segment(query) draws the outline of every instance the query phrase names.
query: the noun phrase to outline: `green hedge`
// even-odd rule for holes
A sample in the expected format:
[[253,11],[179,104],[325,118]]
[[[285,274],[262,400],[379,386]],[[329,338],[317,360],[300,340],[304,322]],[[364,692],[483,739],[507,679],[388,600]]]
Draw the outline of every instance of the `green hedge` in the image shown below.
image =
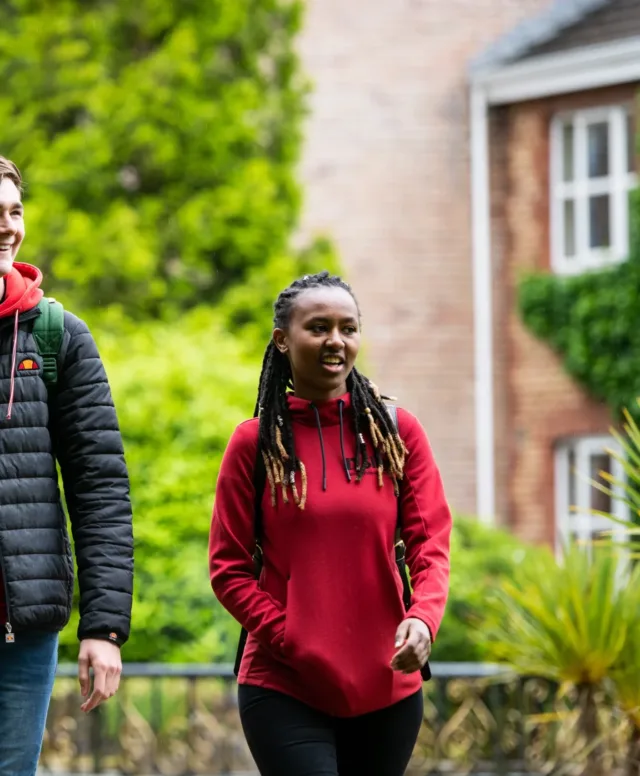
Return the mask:
[[512,577],[516,568],[532,550],[506,531],[486,526],[471,518],[454,517],[451,548],[451,581],[449,598],[445,615],[438,637],[434,645],[432,659],[438,661],[481,661],[487,659],[483,628],[487,615],[487,601],[501,581]]

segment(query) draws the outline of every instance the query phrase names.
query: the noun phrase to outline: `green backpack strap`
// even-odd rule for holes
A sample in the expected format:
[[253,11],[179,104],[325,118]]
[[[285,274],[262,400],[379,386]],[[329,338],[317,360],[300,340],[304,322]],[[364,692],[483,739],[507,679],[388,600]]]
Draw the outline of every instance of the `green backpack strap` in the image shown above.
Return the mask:
[[43,297],[38,304],[40,314],[35,320],[32,332],[39,352],[43,360],[43,379],[48,387],[56,385],[58,378],[58,356],[62,346],[64,335],[64,309],[61,303],[52,298]]

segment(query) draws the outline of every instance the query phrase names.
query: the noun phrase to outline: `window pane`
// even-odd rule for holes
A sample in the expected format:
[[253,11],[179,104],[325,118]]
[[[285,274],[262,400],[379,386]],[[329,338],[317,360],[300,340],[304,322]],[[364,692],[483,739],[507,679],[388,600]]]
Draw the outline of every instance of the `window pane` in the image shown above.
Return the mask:
[[588,163],[589,177],[592,178],[606,176],[609,174],[609,126],[608,122],[600,122],[588,126]]
[[565,257],[574,257],[576,252],[575,225],[575,200],[564,200],[564,253]]
[[591,248],[605,248],[610,247],[610,220],[609,195],[600,195],[589,198],[589,215],[590,237],[589,243]]
[[574,180],[574,129],[572,123],[563,124],[562,141],[563,181],[569,182]]
[[[600,472],[603,471],[609,474],[611,473],[611,459],[609,455],[605,453],[592,455],[590,458],[590,478],[600,483],[606,484],[600,476]],[[612,505],[610,496],[593,487],[591,487],[590,507],[596,510],[606,512],[611,512]]]
[[636,168],[636,137],[634,123],[632,116],[628,114],[627,117],[626,127],[627,137],[627,170],[630,172],[634,172]]

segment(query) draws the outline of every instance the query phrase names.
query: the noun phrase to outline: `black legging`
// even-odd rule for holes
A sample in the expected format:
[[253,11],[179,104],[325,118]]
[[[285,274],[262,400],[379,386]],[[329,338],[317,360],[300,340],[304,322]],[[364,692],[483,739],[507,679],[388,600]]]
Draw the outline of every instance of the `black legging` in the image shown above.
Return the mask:
[[423,718],[423,699],[420,691],[394,705],[378,711],[352,718],[337,718],[322,713],[282,693],[254,686],[239,685],[239,706],[242,725],[248,744],[261,776],[402,776],[409,762]]

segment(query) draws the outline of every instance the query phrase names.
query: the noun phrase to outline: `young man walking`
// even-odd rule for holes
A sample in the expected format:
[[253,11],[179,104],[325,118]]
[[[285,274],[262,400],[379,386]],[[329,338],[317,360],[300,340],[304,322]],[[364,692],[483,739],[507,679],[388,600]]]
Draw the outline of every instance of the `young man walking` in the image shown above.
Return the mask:
[[50,319],[40,286],[42,276],[38,268],[15,261],[25,234],[21,176],[15,164],[0,156],[0,775],[5,776],[33,776],[36,771],[57,660],[58,633],[69,620],[73,589],[73,559],[59,490],[56,460],[60,468],[73,535],[80,591],[79,678],[83,698],[82,710],[88,712],[117,692],[122,666],[119,648],[129,636],[133,569],[132,520],[128,482],[121,437],[106,374],[93,339],[85,323],[67,311],[59,322],[59,349],[54,358],[46,355],[46,340],[51,341],[51,331],[42,330],[42,321]]

